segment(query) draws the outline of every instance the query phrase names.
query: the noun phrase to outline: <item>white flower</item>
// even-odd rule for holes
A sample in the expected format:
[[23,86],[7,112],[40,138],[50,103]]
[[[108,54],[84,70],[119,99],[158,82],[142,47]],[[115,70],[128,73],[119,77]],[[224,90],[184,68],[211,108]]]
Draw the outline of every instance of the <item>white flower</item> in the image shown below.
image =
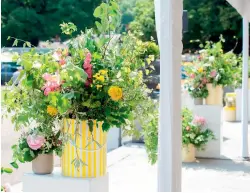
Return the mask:
[[53,52],[55,53],[51,56],[57,61],[61,60],[60,59],[60,55],[56,52]]
[[8,183],[7,183],[3,185],[4,192],[11,192],[12,190],[11,185]]
[[204,66],[209,67],[207,66],[211,66],[211,63],[205,63]]
[[209,59],[210,62],[212,62],[216,59],[215,58],[214,56],[210,56]]
[[41,68],[42,64],[36,61],[33,63],[33,68],[37,68],[37,69]]
[[201,53],[207,52],[205,51],[207,50],[203,49],[198,52]]

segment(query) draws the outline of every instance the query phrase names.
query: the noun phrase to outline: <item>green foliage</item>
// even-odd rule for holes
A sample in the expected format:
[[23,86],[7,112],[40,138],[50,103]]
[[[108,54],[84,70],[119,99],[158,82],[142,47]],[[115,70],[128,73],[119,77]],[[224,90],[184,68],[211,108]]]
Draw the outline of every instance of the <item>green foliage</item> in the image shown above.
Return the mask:
[[9,174],[13,172],[14,171],[10,168],[7,168],[1,167],[1,174],[6,173],[8,173]]
[[[241,50],[242,46],[242,35],[241,31],[242,27],[241,16],[237,12],[227,1],[223,0],[209,0],[205,1],[195,0],[183,0],[184,10],[188,10],[188,32],[184,33],[183,42],[184,52],[193,51],[200,49],[198,44],[191,44],[189,40],[194,40],[199,39],[203,42],[210,40],[214,41],[218,41],[219,34],[223,34],[223,35],[227,41],[224,46],[226,51],[230,50],[236,45],[232,37],[236,35],[239,39],[239,44],[237,44],[235,51],[239,53]],[[142,0],[137,2],[134,12],[135,14],[135,19],[130,24],[130,29],[133,31],[140,31],[143,35],[139,37],[143,40],[151,40],[151,36],[156,39],[155,17],[154,8],[154,0]]]
[[184,0],[184,9],[188,10],[188,15],[189,23],[188,32],[184,34],[183,43],[185,49],[190,49],[194,50],[199,49],[199,44],[190,44],[190,40],[200,39],[202,43],[209,40],[214,41],[218,41],[221,33],[227,41],[224,46],[225,50],[228,51],[232,49],[235,45],[235,40],[231,37],[235,36],[239,38],[239,43],[237,46],[237,52],[240,52],[242,48],[241,44],[242,40],[241,39],[242,35],[241,31],[242,27],[241,17],[238,13],[227,1],[223,0],[215,0],[217,1],[211,0],[204,1],[196,0]]
[[160,52],[159,47],[155,42],[149,41],[147,42],[143,42],[143,45],[145,49],[144,55],[143,53],[142,58],[146,58],[150,56],[151,55],[152,55],[156,58],[154,59],[158,59],[160,55]]
[[189,93],[192,98],[207,98],[209,93],[208,92],[208,91],[205,85],[202,86],[204,87],[197,87],[195,88],[191,86],[193,85],[189,84],[187,86],[188,88],[187,89]]
[[135,14],[134,9],[137,0],[129,0],[123,1],[125,0],[121,0],[117,3],[120,5],[121,15],[122,13],[121,23],[122,27],[121,31],[123,32],[127,31],[127,27],[129,23],[133,21],[134,19]]
[[[84,29],[88,27],[92,27],[94,23],[93,11],[96,6],[102,2],[101,0],[80,0],[82,1],[74,0],[25,0],[21,1],[11,0],[2,0],[1,3],[2,13],[1,18],[2,46],[11,46],[13,42],[11,41],[6,41],[7,37],[11,36],[26,40],[34,45],[37,45],[39,40],[48,40],[55,37],[56,35],[60,34],[60,29],[59,25],[62,21],[67,22],[72,22],[76,24],[79,29]],[[65,40],[66,36],[65,36],[60,37]],[[22,46],[24,44],[18,44],[18,46]]]
[[132,32],[141,32],[143,35],[139,37],[143,40],[146,41],[152,40],[151,39],[152,36],[155,39],[157,39],[156,35],[155,22],[155,21],[154,0],[140,0],[136,2],[135,11],[134,9],[135,16],[135,20],[130,23],[129,28]]

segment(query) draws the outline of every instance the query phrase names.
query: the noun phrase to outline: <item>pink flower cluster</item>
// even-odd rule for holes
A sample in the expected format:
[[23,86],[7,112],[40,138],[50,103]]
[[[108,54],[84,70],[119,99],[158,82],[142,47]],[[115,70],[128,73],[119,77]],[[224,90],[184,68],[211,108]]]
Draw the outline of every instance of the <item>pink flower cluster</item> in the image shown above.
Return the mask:
[[92,53],[88,52],[85,59],[83,66],[84,71],[87,73],[88,77],[86,82],[85,85],[88,86],[92,83],[92,72],[93,74],[92,69],[92,65],[90,64],[91,60],[91,54]]
[[195,78],[195,74],[191,73],[190,76],[190,78],[194,79]]
[[45,81],[46,79],[46,81],[45,85],[41,88],[44,92],[44,95],[47,96],[48,96],[49,93],[55,91],[59,90],[60,88],[60,84],[59,75],[53,75],[46,73],[44,74],[42,75],[44,76],[42,76]]
[[204,117],[201,117],[196,115],[193,120],[192,122],[194,122],[192,123],[198,126],[204,126],[206,123],[206,121]]
[[203,85],[204,84],[205,84],[209,81],[204,77],[201,79]]
[[27,138],[27,142],[29,146],[32,150],[37,150],[42,147],[45,142],[46,141],[44,137],[39,135],[33,136],[35,135],[29,135]]
[[214,70],[210,72],[210,76],[214,78],[214,76],[215,78],[217,74],[216,70]]

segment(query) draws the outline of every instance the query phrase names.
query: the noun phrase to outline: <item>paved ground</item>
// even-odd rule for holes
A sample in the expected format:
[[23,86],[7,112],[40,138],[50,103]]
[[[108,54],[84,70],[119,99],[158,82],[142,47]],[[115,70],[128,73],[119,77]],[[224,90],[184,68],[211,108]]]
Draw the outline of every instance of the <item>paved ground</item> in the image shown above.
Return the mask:
[[[200,159],[197,163],[183,164],[182,171],[182,190],[185,192],[189,191],[194,192],[229,191],[246,192],[250,192],[250,162],[235,162],[231,160]],[[157,191],[157,165],[152,166],[147,163],[147,156],[143,146],[137,144],[133,144],[117,149],[110,153],[110,157],[118,155],[120,156],[120,160],[109,166],[110,180],[110,192],[132,191],[134,192]]]
[[[241,141],[242,143],[241,136],[241,123],[239,122],[224,122],[223,124],[222,133],[223,137],[223,141],[221,153],[224,156],[228,158],[235,159],[236,159],[241,156]],[[248,125],[248,136],[249,142],[248,146],[249,154],[250,156],[250,122]]]
[[[187,164],[183,164],[183,179],[182,181],[183,191],[241,191],[250,192],[250,162],[239,162],[228,160],[221,160],[201,159],[199,163]],[[157,183],[156,165],[154,166],[150,166],[147,161],[147,156],[143,147],[143,146],[137,144],[120,148],[113,151],[108,154],[108,158],[110,179],[110,191],[156,191]],[[240,156],[241,148],[241,123],[230,123],[224,122],[222,132],[224,137],[224,141],[222,147],[222,154],[226,157],[236,159]],[[11,153],[10,146],[14,143],[18,136],[18,134],[13,132],[13,128],[8,120],[4,120],[1,125],[1,160],[2,166],[6,166],[11,159]],[[1,183],[10,182],[14,184],[21,181],[21,177],[23,173],[29,171],[31,167],[30,163],[22,166],[12,175],[2,175]],[[17,190],[21,190],[20,186],[20,185],[16,186]],[[250,124],[249,126],[249,135],[250,133]]]
[[[209,159],[200,159],[195,163],[183,164],[182,169],[182,192],[210,192],[214,191],[219,192],[219,191],[228,192],[250,192],[250,162],[246,161],[219,160]],[[147,156],[143,144],[128,144],[109,153],[108,156],[108,169],[110,180],[110,192],[157,192],[157,165],[151,166],[147,161]],[[23,184],[19,184],[14,187],[14,191],[21,191]]]

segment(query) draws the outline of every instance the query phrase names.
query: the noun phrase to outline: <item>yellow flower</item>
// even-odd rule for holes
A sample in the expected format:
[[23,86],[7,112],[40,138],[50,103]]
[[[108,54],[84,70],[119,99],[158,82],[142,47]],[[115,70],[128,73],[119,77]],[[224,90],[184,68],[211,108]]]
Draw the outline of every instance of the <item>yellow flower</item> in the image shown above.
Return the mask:
[[160,90],[160,85],[159,83],[156,87],[157,90]]
[[107,75],[108,70],[99,70],[99,73],[103,75]]
[[103,75],[96,77],[96,79],[102,82],[104,82],[104,80],[105,80]]
[[111,100],[117,101],[122,98],[122,89],[120,87],[116,86],[111,86],[108,91],[109,96],[113,99]]
[[96,85],[96,86],[99,91],[99,88],[102,88],[102,85]]
[[100,76],[100,73],[96,73],[96,74],[92,76],[95,78],[96,78]]
[[58,115],[57,114],[58,112],[56,108],[52,106],[49,105],[47,108],[47,113],[52,116]]
[[201,72],[199,73],[203,72],[203,68],[201,66],[199,69],[198,67],[198,72]]

